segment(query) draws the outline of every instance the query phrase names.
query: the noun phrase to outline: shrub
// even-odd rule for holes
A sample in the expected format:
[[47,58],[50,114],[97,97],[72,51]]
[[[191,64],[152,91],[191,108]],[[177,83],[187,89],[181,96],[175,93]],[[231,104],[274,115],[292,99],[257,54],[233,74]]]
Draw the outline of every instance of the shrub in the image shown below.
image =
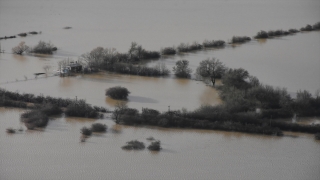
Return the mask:
[[198,42],[196,42],[192,43],[189,47],[189,51],[199,50],[202,49],[203,46],[202,45],[197,43]]
[[47,124],[49,120],[48,116],[44,114],[44,113],[39,110],[30,110],[32,111],[28,111],[22,114],[21,115],[22,120],[26,125],[28,129],[33,129],[35,127],[45,127]]
[[191,45],[183,43],[180,44],[177,48],[179,52],[188,52],[202,49],[202,45],[197,43],[198,42],[195,42],[191,44]]
[[105,132],[107,130],[107,126],[104,124],[99,123],[95,123],[91,125],[91,131],[94,132]]
[[85,127],[84,126],[81,130],[81,134],[85,135],[86,136],[91,136],[92,132],[89,128]]
[[301,28],[300,30],[303,31],[312,31],[313,29],[313,27],[312,26],[308,24],[309,25],[305,25],[307,26]]
[[151,142],[151,143],[148,147],[149,150],[154,151],[160,151],[161,147],[160,143],[161,145],[161,142],[159,140],[157,141]]
[[38,41],[40,42],[29,51],[33,53],[46,54],[52,54],[53,52],[55,47],[54,46],[54,45],[49,42],[50,43],[47,43],[43,41]]
[[35,31],[31,31],[30,33],[29,31],[29,34],[33,34],[34,35],[39,33]]
[[106,96],[108,96],[114,99],[127,99],[127,98],[130,93],[127,88],[119,86],[117,86],[115,87],[109,88],[106,92]]
[[283,35],[289,35],[291,33],[288,31],[283,31]]
[[267,32],[265,31],[260,30],[262,31],[258,32],[256,36],[254,37],[257,39],[262,39],[270,37],[269,36]]
[[23,42],[20,42],[18,46],[12,48],[12,52],[15,54],[19,54],[20,55],[24,52],[28,50],[29,48],[26,44],[25,46],[25,42],[21,41]]
[[314,24],[313,27],[314,30],[320,30],[320,22],[318,22]]
[[282,30],[276,30],[275,33],[276,36],[280,36],[284,34],[284,31]]
[[173,71],[174,71],[176,76],[180,78],[190,78],[191,75],[190,74],[192,71],[192,69],[188,67],[189,65],[189,61],[187,60],[180,60],[176,62],[176,66],[173,67]]
[[289,33],[295,33],[300,32],[296,29],[289,29],[289,31],[288,29]]
[[233,36],[231,42],[232,43],[244,43],[244,42],[252,40],[250,39],[252,38],[245,36]]
[[49,103],[48,103],[41,105],[42,106],[38,105],[37,108],[41,109],[39,110],[41,111],[48,116],[61,114],[62,112],[61,108],[58,107],[58,105]]
[[205,40],[202,45],[204,46],[202,47],[223,47],[225,45],[225,41],[221,40],[213,41],[215,40],[209,41],[210,40]]
[[177,48],[178,51],[181,52],[188,52],[189,50],[189,45],[184,43],[181,43]]
[[10,134],[14,134],[16,131],[16,130],[12,128],[8,128],[7,127],[6,132]]
[[145,139],[149,140],[147,141],[153,141],[154,139],[155,138],[151,136]]
[[94,118],[98,117],[99,114],[98,113],[92,106],[88,104],[83,100],[77,100],[79,101],[75,101],[67,106],[65,113],[69,116],[82,117]]
[[23,37],[27,36],[27,33],[20,33],[17,35]]
[[143,142],[140,142],[136,140],[132,140],[132,141],[127,142],[125,146],[122,146],[122,149],[127,150],[142,150],[146,147],[145,146]]
[[172,47],[167,47],[163,49],[162,48],[161,53],[163,55],[175,55],[176,54],[176,50]]
[[143,51],[141,54],[141,59],[153,59],[160,58],[160,53],[156,51]]

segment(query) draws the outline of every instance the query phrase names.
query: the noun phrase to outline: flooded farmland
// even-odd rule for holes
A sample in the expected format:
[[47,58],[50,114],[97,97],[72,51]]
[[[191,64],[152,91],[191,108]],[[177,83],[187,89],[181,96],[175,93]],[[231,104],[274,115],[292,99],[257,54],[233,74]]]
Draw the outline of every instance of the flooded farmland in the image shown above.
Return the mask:
[[[297,28],[318,22],[320,15],[320,2],[316,0],[253,1],[249,0],[233,1],[178,1],[146,1],[142,0],[130,1],[82,1],[0,0],[0,37],[15,35],[22,32],[41,31],[41,34],[20,37],[0,41],[1,48],[5,53],[0,53],[0,87],[10,91],[48,95],[56,97],[85,99],[89,103],[113,110],[117,101],[105,96],[105,89],[118,85],[126,87],[131,93],[128,98],[127,105],[138,110],[145,107],[166,111],[170,108],[193,110],[205,104],[216,105],[222,103],[216,90],[200,81],[177,79],[171,74],[167,77],[145,77],[102,72],[97,74],[83,75],[62,78],[52,75],[58,68],[58,62],[67,58],[77,60],[79,56],[99,46],[116,48],[120,52],[127,52],[131,42],[135,41],[148,50],[159,50],[164,47],[176,46],[182,43],[202,42],[206,39],[221,39],[227,41],[235,35],[254,36],[259,30],[267,30]],[[315,140],[311,134],[285,132],[285,137],[275,137],[232,132],[186,129],[171,129],[145,126],[141,127],[118,125],[114,123],[108,115],[101,119],[71,118],[62,116],[52,117],[45,129],[35,131],[27,130],[20,121],[22,110],[11,108],[0,108],[0,180],[19,179],[183,179],[263,179],[314,180],[320,178],[320,142]],[[162,58],[149,64],[164,63],[171,70],[177,60],[188,59],[193,73],[202,59],[215,57],[231,68],[243,68],[259,79],[262,83],[287,89],[293,95],[299,90],[307,90],[313,94],[320,88],[320,31],[314,31],[260,41],[252,41],[245,44],[234,46],[229,45],[222,49],[211,49]],[[30,55],[13,55],[10,49],[23,41],[28,45],[34,45],[40,40],[49,41],[59,48],[53,55],[34,56]],[[163,150],[155,154],[147,150],[139,151],[125,151],[120,148],[128,141],[136,139],[147,144],[151,143],[145,139],[151,135],[161,141]],[[94,122],[99,122],[109,125],[107,133],[95,134],[84,143],[80,143],[80,129],[84,126],[89,126]],[[8,134],[4,131],[9,127],[18,128],[23,127],[24,131],[14,134]],[[44,66],[49,66],[48,76],[40,76],[35,79],[34,73],[45,72]],[[318,122],[319,118],[314,117],[311,122]],[[72,29],[63,29],[67,26]]]

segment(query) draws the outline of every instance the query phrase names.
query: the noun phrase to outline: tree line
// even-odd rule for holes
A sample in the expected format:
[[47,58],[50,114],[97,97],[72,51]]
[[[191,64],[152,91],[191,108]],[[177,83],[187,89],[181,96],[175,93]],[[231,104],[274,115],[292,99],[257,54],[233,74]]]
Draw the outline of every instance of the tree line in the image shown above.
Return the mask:
[[97,118],[101,116],[100,112],[107,112],[107,109],[103,107],[93,106],[89,104],[84,100],[56,98],[48,96],[36,96],[32,94],[23,94],[16,92],[11,92],[0,88],[0,107],[9,107],[24,108],[28,110],[21,114],[21,119],[25,124],[28,129],[33,129],[37,127],[45,127],[49,121],[49,117],[55,115],[60,115],[63,111],[67,116],[78,117]]
[[[261,84],[257,78],[251,75],[245,70],[241,68],[235,69],[228,68],[218,60],[213,58],[203,61],[203,65],[197,68],[202,78],[206,79],[219,90],[219,94],[224,103],[217,106],[205,105],[193,111],[179,110],[163,112],[161,113],[157,110],[145,108],[140,112],[136,109],[126,107],[124,104],[118,104],[113,113],[113,118],[116,123],[133,125],[153,125],[167,127],[185,127],[209,129],[215,129],[231,131],[236,131],[253,133],[281,135],[281,130],[287,130],[314,133],[320,132],[320,125],[302,125],[294,123],[288,123],[278,120],[280,118],[291,118],[295,113],[300,117],[305,117],[320,116],[320,96],[319,91],[314,97],[307,91],[298,91],[295,99],[290,96],[286,89],[274,88],[271,86]],[[222,85],[215,85],[215,78],[221,78]]]

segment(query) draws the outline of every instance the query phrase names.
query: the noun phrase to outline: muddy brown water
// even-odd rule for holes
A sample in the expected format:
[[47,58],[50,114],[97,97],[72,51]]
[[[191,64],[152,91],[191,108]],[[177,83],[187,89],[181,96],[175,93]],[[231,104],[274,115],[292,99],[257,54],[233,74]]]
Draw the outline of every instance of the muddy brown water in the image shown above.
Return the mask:
[[[86,99],[89,104],[107,107],[112,110],[117,101],[105,97],[104,93],[107,88],[118,85],[127,87],[131,93],[127,102],[128,107],[140,109],[146,107],[165,111],[169,108],[193,110],[204,104],[218,105],[221,101],[216,90],[199,81],[175,79],[173,75],[164,78],[142,77],[104,73],[62,78],[50,75],[57,70],[57,62],[68,58],[77,60],[80,55],[89,51],[98,46],[113,48],[125,53],[133,40],[148,50],[159,50],[164,47],[197,41],[201,44],[204,39],[214,40],[221,39],[227,41],[234,35],[254,36],[259,30],[269,30],[297,28],[318,22],[320,15],[320,0],[274,0],[208,1],[204,0],[196,1],[147,1],[143,0],[129,1],[82,1],[0,0],[0,37],[15,35],[22,32],[41,31],[41,34],[0,41],[1,47],[5,52],[0,54],[0,87],[12,91],[48,95],[57,97]],[[23,110],[4,108],[0,108],[0,180],[19,179],[186,179],[281,179],[314,180],[320,178],[320,143],[314,139],[313,135],[285,132],[285,137],[275,137],[229,132],[185,129],[167,129],[152,127],[134,127],[117,125],[108,117],[98,120],[79,118],[53,117],[46,128],[36,131],[27,131],[18,119]],[[211,49],[163,58],[148,64],[152,65],[162,62],[171,70],[177,60],[186,59],[190,61],[190,66],[194,71],[201,60],[214,57],[219,59],[231,68],[244,68],[251,74],[258,77],[262,83],[287,89],[292,94],[305,89],[314,94],[320,87],[320,31],[276,38],[217,49]],[[35,45],[39,40],[50,41],[59,48],[53,55],[11,55],[11,48],[23,41],[28,45]],[[147,144],[151,143],[145,139],[150,136],[160,140],[163,148],[158,154],[147,151],[123,151],[120,147],[130,140],[137,139]],[[94,122],[106,123],[110,129],[105,134],[95,134],[84,143],[80,143],[80,129],[84,126],[89,126]],[[23,127],[24,131],[12,135],[5,132],[8,127],[18,128]],[[40,76],[36,79],[33,74],[45,72],[43,66],[50,66],[48,77]],[[303,123],[319,122],[319,118],[312,118]],[[67,26],[72,29],[62,29]]]

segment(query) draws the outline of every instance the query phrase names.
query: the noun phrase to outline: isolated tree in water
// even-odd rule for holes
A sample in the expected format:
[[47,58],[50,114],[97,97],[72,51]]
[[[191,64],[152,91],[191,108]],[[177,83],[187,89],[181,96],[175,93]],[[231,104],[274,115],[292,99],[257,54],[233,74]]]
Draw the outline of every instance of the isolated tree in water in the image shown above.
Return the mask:
[[12,48],[12,52],[15,54],[19,54],[20,55],[24,52],[28,50],[29,48],[26,44],[25,46],[25,42],[23,41],[21,42],[20,42],[18,46]]
[[176,62],[176,66],[173,67],[173,71],[174,71],[176,76],[182,78],[190,78],[190,74],[192,71],[193,70],[188,67],[189,63],[189,61],[187,60],[180,60]]
[[217,59],[214,58],[210,59],[208,57],[208,59],[201,61],[196,71],[196,75],[202,79],[205,80],[210,80],[213,86],[215,85],[216,79],[217,78],[221,78],[226,69],[225,65]]

